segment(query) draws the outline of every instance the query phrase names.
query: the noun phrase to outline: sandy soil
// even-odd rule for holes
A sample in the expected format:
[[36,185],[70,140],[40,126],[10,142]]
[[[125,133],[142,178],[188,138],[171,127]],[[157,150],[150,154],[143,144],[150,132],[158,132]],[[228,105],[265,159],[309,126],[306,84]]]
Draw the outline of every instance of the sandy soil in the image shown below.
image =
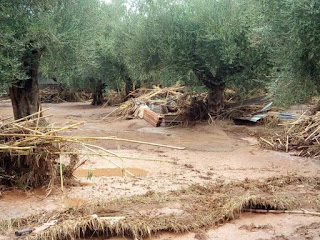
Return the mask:
[[[136,177],[121,176],[121,172],[105,159],[94,156],[85,156],[81,158],[87,162],[75,173],[80,183],[76,186],[67,187],[62,195],[58,187],[49,197],[44,198],[45,191],[41,189],[31,192],[22,192],[18,190],[6,190],[0,200],[0,219],[7,219],[69,207],[82,205],[102,200],[106,201],[138,194],[144,194],[149,191],[164,192],[184,188],[194,183],[206,184],[217,179],[231,180],[258,179],[295,173],[307,176],[315,176],[319,174],[320,164],[311,159],[297,157],[289,154],[261,149],[257,146],[257,142],[253,135],[260,127],[252,127],[236,126],[226,121],[217,121],[213,127],[205,123],[192,126],[168,128],[162,127],[156,129],[143,120],[121,120],[114,118],[101,119],[107,114],[112,111],[113,107],[102,108],[92,106],[88,103],[64,103],[60,104],[43,104],[51,109],[45,114],[53,114],[49,121],[58,125],[73,122],[85,121],[86,123],[76,129],[67,130],[64,135],[81,136],[112,136],[177,146],[185,146],[186,150],[178,150],[127,143],[104,141],[95,141],[91,143],[102,146],[122,156],[170,161],[175,160],[176,164],[156,161],[144,161],[136,159],[112,160],[135,173]],[[163,233],[154,238],[163,240],[177,239],[320,239],[320,228],[319,217],[296,215],[271,215],[243,214],[241,218],[220,226],[198,233],[190,233],[182,235],[175,235],[168,233]],[[0,115],[4,119],[13,115],[10,103],[1,102],[0,107]]]

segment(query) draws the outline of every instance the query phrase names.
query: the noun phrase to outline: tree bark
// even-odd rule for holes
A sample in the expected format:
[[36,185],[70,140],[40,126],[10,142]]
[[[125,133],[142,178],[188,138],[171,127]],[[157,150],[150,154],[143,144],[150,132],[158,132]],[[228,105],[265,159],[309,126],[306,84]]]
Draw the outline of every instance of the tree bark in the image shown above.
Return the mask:
[[41,53],[41,51],[33,49],[33,50],[28,51],[24,57],[23,61],[23,66],[26,70],[26,74],[28,79],[23,80],[19,80],[12,85],[9,89],[10,96],[12,104],[14,116],[15,119],[19,119],[25,117],[34,113],[38,112],[40,108],[39,90],[38,83],[38,72],[39,64]]
[[202,69],[195,69],[194,72],[199,81],[203,83],[208,89],[209,90],[207,99],[208,111],[212,112],[217,113],[221,112],[224,106],[223,97],[224,96],[225,84],[223,81],[222,77],[223,76],[218,73],[214,76],[211,71],[205,68],[200,68]]
[[126,77],[125,82],[125,92],[126,96],[124,100],[124,101],[128,100],[129,96],[129,95],[133,90],[133,86],[132,79],[130,77]]
[[216,85],[209,90],[208,95],[208,103],[207,101],[209,111],[215,113],[219,113],[223,110],[224,106],[224,95],[225,85],[226,84],[222,83],[218,85]]
[[93,93],[93,99],[91,105],[102,105],[103,103],[103,90],[105,86],[104,84],[100,83],[98,83],[95,88],[95,89]]

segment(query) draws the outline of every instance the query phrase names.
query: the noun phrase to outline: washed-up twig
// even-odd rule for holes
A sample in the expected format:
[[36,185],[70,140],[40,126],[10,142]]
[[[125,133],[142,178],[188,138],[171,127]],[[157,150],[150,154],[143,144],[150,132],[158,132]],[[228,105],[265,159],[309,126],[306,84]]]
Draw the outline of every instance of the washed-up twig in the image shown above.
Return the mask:
[[272,147],[274,147],[274,144],[273,144],[269,141],[261,137],[259,138],[268,144]]
[[243,209],[242,211],[246,212],[259,213],[269,213],[280,214],[284,213],[291,214],[303,214],[316,216],[320,216],[320,212],[311,212],[304,209],[298,210],[273,210],[255,209]]
[[103,120],[110,116],[118,110],[118,108],[115,109],[102,118]]
[[[64,192],[64,187],[63,172],[63,167],[62,160],[62,156],[63,155],[59,154],[59,165],[60,175],[61,187],[61,191]],[[59,142],[59,149],[61,149],[61,146]]]

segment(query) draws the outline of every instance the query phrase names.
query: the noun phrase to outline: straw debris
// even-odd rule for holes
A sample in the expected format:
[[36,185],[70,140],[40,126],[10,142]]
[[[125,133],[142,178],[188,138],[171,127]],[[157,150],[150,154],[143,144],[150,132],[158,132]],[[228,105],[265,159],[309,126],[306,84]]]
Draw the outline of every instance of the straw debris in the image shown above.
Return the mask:
[[318,115],[307,117],[302,116],[298,119],[284,124],[282,130],[279,132],[270,133],[266,136],[260,137],[260,145],[264,147],[273,149],[275,150],[288,152],[292,151],[296,152],[298,156],[307,157],[311,157],[316,159],[320,159],[320,121]]
[[[40,115],[47,109],[22,119],[6,123],[0,124],[0,184],[26,189],[34,188],[46,185],[50,188],[53,184],[56,177],[59,173],[57,172],[59,155],[53,153],[58,152],[67,147],[66,141],[52,141],[51,137],[56,135],[60,130],[64,130],[68,128],[54,129],[49,126]],[[77,158],[73,158],[74,160],[70,161],[70,165],[65,168],[65,174],[71,176],[71,173],[78,162]],[[65,143],[62,145],[59,143]]]
[[48,88],[40,89],[39,93],[40,97],[40,101],[44,103],[59,103],[68,101],[69,102],[80,102],[87,101],[91,99],[92,99],[92,93],[83,90],[75,91],[70,91],[66,89],[54,88],[46,87]]
[[[127,199],[123,199],[76,208],[71,208],[62,212],[54,212],[18,220],[14,219],[0,222],[1,227],[21,227],[25,226],[32,227],[54,219],[58,220],[57,224],[37,235],[31,236],[27,239],[74,239],[95,236],[121,236],[126,235],[138,239],[148,237],[160,231],[169,231],[177,233],[189,231],[197,231],[202,228],[220,224],[239,217],[243,210],[253,209],[274,210],[315,209],[316,195],[313,190],[317,183],[318,179],[292,175],[269,178],[263,181],[253,180],[235,181],[227,183],[219,180],[204,186],[200,185],[193,185],[186,189],[167,193],[160,193],[150,192],[141,196],[137,196]],[[298,187],[301,183],[305,186],[303,189]]]

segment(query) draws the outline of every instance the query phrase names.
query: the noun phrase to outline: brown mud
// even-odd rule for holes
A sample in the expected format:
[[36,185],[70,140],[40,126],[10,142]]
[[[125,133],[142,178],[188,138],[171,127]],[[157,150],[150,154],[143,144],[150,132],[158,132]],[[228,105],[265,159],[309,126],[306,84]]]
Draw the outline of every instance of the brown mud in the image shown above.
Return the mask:
[[[85,121],[85,125],[69,130],[63,134],[75,136],[111,136],[185,147],[187,150],[175,150],[130,143],[119,143],[103,141],[93,141],[92,143],[105,147],[122,156],[128,156],[137,158],[167,160],[177,162],[173,163],[154,161],[145,161],[134,159],[112,160],[129,170],[135,171],[136,177],[122,176],[121,170],[115,170],[115,166],[106,160],[96,156],[81,156],[86,162],[75,174],[80,183],[66,185],[63,194],[58,186],[49,197],[45,197],[44,189],[28,192],[22,192],[18,190],[5,190],[0,200],[0,220],[28,216],[32,214],[40,214],[50,211],[82,206],[100,201],[110,201],[153,192],[162,194],[187,188],[193,184],[205,185],[220,181],[263,180],[267,178],[285,176],[295,174],[311,178],[319,175],[320,164],[312,159],[298,157],[285,153],[272,151],[259,148],[253,135],[264,126],[255,127],[235,126],[229,121],[217,121],[214,126],[203,123],[186,127],[154,128],[143,120],[121,120],[114,118],[101,119],[107,114],[112,111],[113,107],[104,108],[92,106],[88,103],[43,104],[50,109],[47,114],[54,114],[48,121],[58,124]],[[237,219],[225,224],[205,229],[201,232],[189,233],[182,235],[176,235],[169,233],[159,233],[155,239],[292,239],[320,239],[320,228],[317,224],[320,218],[315,216],[282,214],[277,215],[245,213]],[[0,103],[0,114],[3,119],[12,116],[12,109],[10,103]],[[288,194],[292,194],[305,188],[303,183],[286,190]],[[179,213],[179,206],[164,206],[163,212]],[[308,189],[303,195],[316,197],[318,190]],[[10,239],[10,233],[5,233],[1,239]],[[113,239],[124,239],[119,237]]]
[[[118,168],[103,168],[89,169],[79,168],[81,169],[77,169],[73,174],[74,176],[78,178],[83,177],[89,178],[94,177],[109,177],[114,176],[123,177],[129,175],[125,173],[125,172]],[[146,176],[148,172],[142,169],[134,168],[129,168],[131,167],[125,169],[137,177]]]

